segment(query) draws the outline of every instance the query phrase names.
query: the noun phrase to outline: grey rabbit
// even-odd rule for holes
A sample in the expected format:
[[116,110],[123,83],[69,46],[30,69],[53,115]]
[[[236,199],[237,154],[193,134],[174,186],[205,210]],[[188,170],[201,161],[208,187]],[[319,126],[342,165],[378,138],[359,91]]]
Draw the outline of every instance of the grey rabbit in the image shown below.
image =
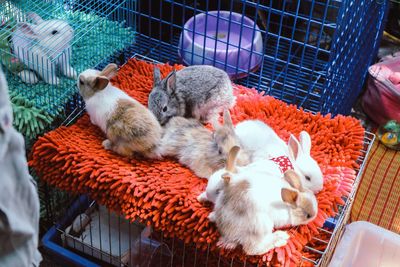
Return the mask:
[[166,124],[171,117],[178,116],[189,118],[195,118],[203,122],[211,122],[218,117],[223,110],[232,108],[236,101],[233,91],[232,84],[226,72],[212,66],[203,65],[190,66],[178,71],[173,71],[169,73],[165,79],[161,79],[161,74],[159,68],[154,67],[154,85],[148,99],[148,106],[162,125]]

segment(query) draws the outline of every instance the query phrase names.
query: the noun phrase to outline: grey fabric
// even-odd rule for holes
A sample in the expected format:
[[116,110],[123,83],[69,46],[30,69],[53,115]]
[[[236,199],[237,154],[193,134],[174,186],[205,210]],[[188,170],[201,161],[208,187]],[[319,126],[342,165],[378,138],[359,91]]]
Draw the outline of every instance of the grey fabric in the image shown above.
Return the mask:
[[38,266],[41,260],[41,256],[38,249],[39,201],[35,182],[29,174],[25,152],[24,140],[21,134],[16,131],[12,126],[12,110],[8,95],[8,90],[5,78],[0,66],[0,267]]

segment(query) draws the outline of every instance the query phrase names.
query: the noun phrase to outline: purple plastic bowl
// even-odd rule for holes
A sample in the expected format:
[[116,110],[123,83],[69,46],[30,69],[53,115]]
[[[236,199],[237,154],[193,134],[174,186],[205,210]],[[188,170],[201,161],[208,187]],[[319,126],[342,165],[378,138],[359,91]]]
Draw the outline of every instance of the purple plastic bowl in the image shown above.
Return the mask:
[[262,38],[259,27],[249,18],[238,13],[226,11],[211,11],[207,13],[201,13],[191,18],[185,23],[183,31],[180,37],[178,53],[185,65],[212,65],[226,71],[231,78],[240,78],[246,76],[248,71],[255,71],[261,63],[263,47]]

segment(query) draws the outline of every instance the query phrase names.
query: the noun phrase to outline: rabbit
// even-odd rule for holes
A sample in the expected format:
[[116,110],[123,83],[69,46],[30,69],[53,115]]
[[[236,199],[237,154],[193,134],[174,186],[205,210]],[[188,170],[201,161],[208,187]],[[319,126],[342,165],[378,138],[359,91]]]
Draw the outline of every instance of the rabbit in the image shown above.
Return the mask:
[[240,146],[233,146],[230,150],[227,156],[226,165],[225,167],[218,170],[211,175],[208,179],[206,190],[200,194],[197,198],[199,202],[204,202],[208,201],[214,203],[215,203],[218,196],[223,188],[223,180],[220,178],[225,174],[230,172],[234,172],[236,173],[238,168],[233,161],[236,160],[236,156],[240,150]]
[[[226,160],[227,154],[232,147],[239,144],[238,140],[234,134],[234,130],[229,111],[225,109],[224,114],[224,121],[223,125],[219,125],[215,120],[214,125],[215,132],[213,133],[202,125],[198,120],[189,118],[179,117],[172,117],[164,127],[164,133],[158,150],[160,155],[177,157],[180,163],[188,167],[199,177],[208,179],[212,173],[224,166]],[[246,165],[249,161],[249,156],[244,152],[239,154],[238,161],[238,165]]]
[[316,198],[312,191],[303,188],[299,176],[295,171],[291,170],[284,173],[284,179],[276,172],[273,161],[264,160],[239,168],[235,168],[235,157],[239,150],[237,148],[230,151],[228,157],[226,171],[221,174],[222,183],[223,187],[215,202],[214,209],[208,216],[209,220],[216,223],[221,235],[218,246],[228,249],[232,249],[241,244],[247,255],[260,255],[276,247],[284,246],[290,236],[284,231],[279,231],[272,232],[274,228],[289,225],[295,226],[308,223],[316,218],[318,207]]
[[323,175],[321,169],[316,161],[312,158],[310,153],[311,149],[311,136],[305,131],[300,132],[300,141],[297,140],[294,135],[291,135],[287,144],[277,135],[273,129],[263,122],[259,120],[247,120],[237,124],[235,128],[235,132],[239,139],[243,149],[248,152],[252,161],[265,158],[273,158],[277,161],[282,160],[288,160],[284,157],[288,157],[292,166],[301,176],[302,183],[304,187],[309,189],[316,193],[322,190],[323,186]]
[[98,126],[106,134],[107,138],[102,144],[105,149],[113,151],[123,156],[131,156],[137,153],[145,157],[159,159],[160,155],[157,152],[157,148],[160,143],[163,131],[161,126],[153,114],[147,108],[118,88],[110,84],[110,80],[117,72],[118,68],[116,64],[109,64],[101,71],[90,69],[86,70],[79,75],[78,84],[79,91],[85,102],[87,111],[93,124]]
[[212,66],[203,65],[190,66],[178,71],[172,71],[165,79],[161,80],[160,70],[156,67],[154,69],[154,85],[148,99],[148,104],[149,108],[155,115],[163,126],[171,118],[175,116],[180,116],[188,118],[195,118],[203,122],[210,122],[219,116],[219,113],[234,106],[236,99],[233,93],[232,84],[226,72]]
[[61,74],[72,79],[77,79],[77,72],[70,66],[70,59],[72,55],[71,45],[74,35],[74,30],[66,21],[54,19],[50,20],[43,20],[37,13],[28,13],[28,17],[35,23],[19,22],[15,30],[12,35],[13,52],[21,62],[25,64],[30,69],[34,71],[29,74],[19,75],[24,82],[33,83],[38,80],[35,73],[39,75],[47,84],[58,85],[60,81],[56,74],[56,67],[60,70]]

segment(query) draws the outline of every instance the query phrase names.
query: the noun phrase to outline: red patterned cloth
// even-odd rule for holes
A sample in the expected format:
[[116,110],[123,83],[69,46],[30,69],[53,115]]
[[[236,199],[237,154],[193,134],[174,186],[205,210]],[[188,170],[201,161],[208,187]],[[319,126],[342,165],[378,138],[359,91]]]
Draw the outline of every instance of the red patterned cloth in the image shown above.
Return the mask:
[[279,167],[282,173],[284,173],[288,170],[290,170],[294,169],[292,164],[290,160],[287,156],[278,156],[280,157],[271,158],[271,160],[275,162]]

